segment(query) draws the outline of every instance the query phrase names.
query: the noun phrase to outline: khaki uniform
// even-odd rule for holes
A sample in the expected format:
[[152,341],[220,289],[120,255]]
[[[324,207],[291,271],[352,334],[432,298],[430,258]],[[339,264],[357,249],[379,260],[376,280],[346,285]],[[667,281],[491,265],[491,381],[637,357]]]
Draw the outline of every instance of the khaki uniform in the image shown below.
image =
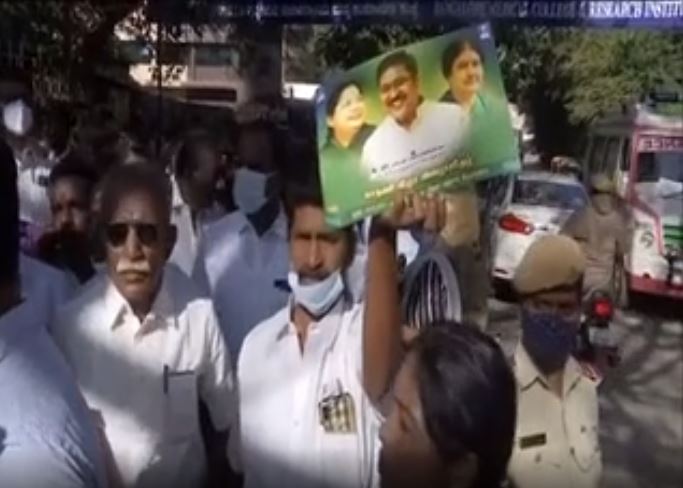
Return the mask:
[[515,488],[591,488],[599,486],[602,468],[601,454],[598,435],[598,407],[597,388],[599,381],[589,369],[585,369],[571,357],[564,368],[563,387],[563,398],[559,398],[550,391],[543,378],[520,342],[515,353],[514,367],[517,383],[518,405],[517,424],[513,452],[508,469],[510,478]]
[[485,329],[488,321],[488,312],[489,280],[486,268],[485,257],[480,244],[481,228],[479,219],[478,198],[474,186],[470,185],[465,187],[449,190],[445,196],[447,216],[445,226],[441,233],[442,240],[448,246],[450,255],[455,266],[461,289],[464,321],[477,325],[480,329]]
[[614,183],[606,174],[597,173],[591,176],[590,185],[593,190],[605,196],[611,195],[614,200],[613,204],[604,208],[593,196],[590,204],[574,213],[566,223],[562,232],[576,240],[581,246],[587,260],[586,268],[583,280],[583,289],[587,295],[598,290],[609,292],[620,303],[625,303],[625,285],[623,273],[617,273],[618,269],[615,265],[619,256],[623,257],[629,253],[633,229],[630,212],[617,195]]
[[613,293],[617,284],[613,281],[618,278],[615,273],[615,264],[617,256],[626,254],[630,247],[630,242],[632,233],[631,220],[625,209],[620,206],[609,212],[604,214],[599,213],[591,204],[574,213],[567,222],[562,232],[579,242],[586,257],[587,264],[584,276],[583,286],[586,293],[601,290]]
[[[561,398],[551,391],[544,376],[532,361],[522,343],[518,341],[514,355],[514,368],[517,385],[518,405],[517,422],[513,452],[508,469],[509,476],[515,488],[594,488],[599,486],[602,468],[598,431],[598,406],[597,388],[599,381],[592,368],[584,367],[570,356],[565,364],[563,372],[563,393]],[[561,287],[578,285],[585,271],[586,261],[579,245],[567,236],[548,235],[539,239],[531,245],[516,271],[513,284],[517,292],[523,295],[531,295]]]

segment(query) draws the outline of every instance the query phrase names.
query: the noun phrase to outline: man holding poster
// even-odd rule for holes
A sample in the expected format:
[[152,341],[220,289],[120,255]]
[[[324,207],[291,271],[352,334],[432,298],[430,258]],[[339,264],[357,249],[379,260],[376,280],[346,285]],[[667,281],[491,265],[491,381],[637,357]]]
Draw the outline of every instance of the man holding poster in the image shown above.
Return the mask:
[[428,101],[421,96],[417,60],[404,50],[387,55],[380,63],[377,69],[377,81],[381,100],[387,115],[367,141],[362,152],[361,163],[369,173],[372,180],[386,180],[391,183],[401,178],[411,177],[441,164],[447,159],[454,156],[461,147],[467,131],[468,117],[465,111],[457,105]]

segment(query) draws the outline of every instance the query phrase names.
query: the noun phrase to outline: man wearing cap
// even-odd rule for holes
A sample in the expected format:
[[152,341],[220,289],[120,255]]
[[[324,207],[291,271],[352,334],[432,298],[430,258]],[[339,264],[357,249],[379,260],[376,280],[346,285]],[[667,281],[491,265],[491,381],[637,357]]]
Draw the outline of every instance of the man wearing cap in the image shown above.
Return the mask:
[[599,290],[610,292],[618,302],[622,302],[623,298],[618,291],[625,291],[626,287],[618,280],[623,280],[623,276],[616,273],[619,264],[629,250],[632,232],[632,221],[627,208],[618,197],[614,184],[606,174],[599,173],[592,176],[590,184],[591,188],[590,204],[576,211],[565,224],[563,232],[580,243],[587,260],[587,265],[582,288],[586,294]]
[[514,449],[509,466],[509,476],[515,488],[591,488],[599,486],[602,468],[601,455],[598,436],[598,408],[597,387],[600,381],[591,369],[580,364],[571,355],[580,323],[582,288],[582,279],[586,266],[586,261],[579,245],[569,237],[552,235],[543,237],[530,246],[512,280],[520,301],[522,333],[514,354],[514,366],[517,383],[518,409]]

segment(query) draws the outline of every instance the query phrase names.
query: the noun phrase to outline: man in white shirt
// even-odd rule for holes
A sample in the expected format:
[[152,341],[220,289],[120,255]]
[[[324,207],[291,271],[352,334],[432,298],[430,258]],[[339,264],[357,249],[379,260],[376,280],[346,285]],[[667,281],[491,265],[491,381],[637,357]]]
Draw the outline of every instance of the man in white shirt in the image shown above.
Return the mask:
[[196,131],[187,135],[181,145],[176,158],[174,172],[174,197],[172,209],[172,222],[177,228],[177,240],[169,261],[174,263],[189,276],[193,275],[198,264],[197,260],[199,244],[205,226],[221,218],[226,212],[216,200],[216,191],[221,168],[220,155],[210,135],[202,131]]
[[20,99],[7,104],[3,110],[3,122],[5,129],[7,142],[13,150],[18,170],[18,182],[20,205],[20,219],[29,225],[37,228],[39,233],[49,225],[50,217],[50,209],[47,194],[47,185],[50,172],[56,161],[50,158],[47,150],[39,145],[34,136],[35,130],[33,112],[27,103]]
[[117,167],[103,182],[101,208],[108,274],[95,276],[74,300],[61,311],[53,333],[72,368],[89,406],[98,415],[124,485],[133,487],[192,487],[200,485],[206,477],[207,471],[198,417],[200,399],[207,406],[214,428],[226,436],[234,416],[232,372],[228,353],[210,301],[200,297],[191,280],[176,268],[164,265],[174,244],[174,229],[170,224],[170,189],[167,178],[149,163]]
[[43,304],[22,289],[19,266],[19,226],[16,169],[11,151],[4,143],[0,142],[0,228],[3,234],[0,244],[0,486],[16,488],[104,488],[106,484],[103,457],[92,420],[67,366],[45,330],[44,316],[38,313]]
[[233,360],[237,360],[241,345],[245,337],[254,326],[284,306],[288,297],[286,279],[289,269],[286,219],[279,198],[279,181],[272,129],[264,124],[252,124],[240,127],[237,151],[237,169],[234,176],[233,199],[238,209],[206,227],[201,244],[202,266],[195,281],[205,282],[210,290],[222,330],[225,335]]
[[94,275],[95,271],[92,260],[91,237],[91,204],[93,190],[97,178],[90,168],[75,155],[68,155],[65,159],[56,165],[50,174],[48,186],[48,193],[52,215],[52,224],[50,230],[42,236],[38,243],[38,256],[44,261],[66,272],[78,283],[84,283]]
[[[400,357],[400,321],[395,244],[395,226],[419,222],[425,213],[422,199],[415,198],[410,209],[399,203],[388,219],[375,219],[370,232],[367,307],[354,301],[344,282],[343,273],[353,257],[353,228],[333,229],[326,224],[321,196],[313,191],[290,194],[287,202],[291,267],[288,279],[292,292],[287,305],[272,317],[259,324],[245,339],[238,362],[242,456],[246,488],[285,487],[311,487],[354,488],[376,486],[377,436],[380,422],[376,407],[386,392]],[[431,201],[431,215],[435,215],[436,203]]]
[[458,105],[424,100],[420,93],[420,86],[417,62],[413,56],[404,51],[398,51],[387,56],[380,63],[377,70],[377,79],[381,99],[387,115],[366,142],[362,152],[361,163],[368,172],[371,180],[392,182],[413,176],[453,160],[463,145],[469,121],[467,114]]
[[45,327],[50,327],[55,319],[58,310],[73,297],[78,287],[77,281],[62,271],[22,253],[19,258],[22,294],[26,297],[30,297],[36,306],[34,312],[35,316],[40,316],[40,320],[35,321]]

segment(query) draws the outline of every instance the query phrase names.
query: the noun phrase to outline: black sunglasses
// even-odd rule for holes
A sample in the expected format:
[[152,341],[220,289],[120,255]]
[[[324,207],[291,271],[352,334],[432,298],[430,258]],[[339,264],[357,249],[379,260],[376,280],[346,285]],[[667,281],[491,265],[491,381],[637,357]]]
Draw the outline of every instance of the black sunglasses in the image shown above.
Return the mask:
[[151,246],[157,243],[159,239],[159,229],[157,225],[148,223],[139,223],[135,222],[129,223],[113,223],[106,226],[105,231],[107,242],[114,247],[120,247],[125,243],[131,228],[133,228],[141,244],[145,246]]

